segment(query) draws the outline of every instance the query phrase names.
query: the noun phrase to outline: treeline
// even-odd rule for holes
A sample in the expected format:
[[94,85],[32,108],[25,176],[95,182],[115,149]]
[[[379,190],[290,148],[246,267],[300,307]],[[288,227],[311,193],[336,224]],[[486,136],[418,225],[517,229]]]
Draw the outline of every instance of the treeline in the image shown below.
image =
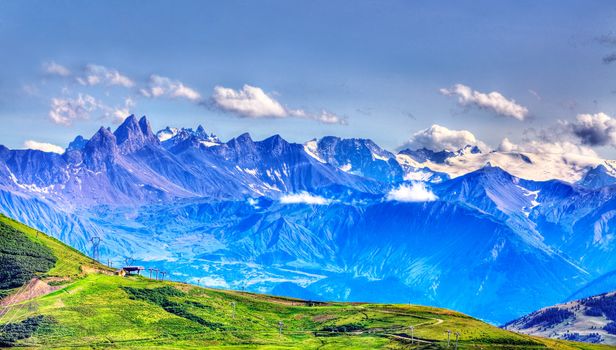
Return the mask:
[[598,316],[605,315],[606,318],[612,321],[616,321],[616,294],[609,296],[604,294],[596,297],[587,298],[581,300],[581,304],[587,307],[585,314],[589,316]]
[[524,328],[530,328],[536,326],[541,326],[547,328],[560,323],[566,320],[575,316],[574,313],[568,310],[555,307],[541,311],[537,314],[533,314],[524,324]]
[[0,296],[3,296],[2,290],[20,287],[32,278],[38,273],[43,273],[49,271],[55,264],[56,258],[50,249],[29,239],[25,234],[4,223],[0,222]]

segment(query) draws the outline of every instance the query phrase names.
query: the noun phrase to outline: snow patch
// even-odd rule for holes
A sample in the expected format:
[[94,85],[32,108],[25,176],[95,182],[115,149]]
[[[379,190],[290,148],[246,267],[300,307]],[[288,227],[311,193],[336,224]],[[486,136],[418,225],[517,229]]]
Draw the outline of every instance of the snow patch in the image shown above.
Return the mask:
[[381,160],[386,162],[390,160],[388,159],[390,158],[382,156],[373,152],[371,154],[373,159],[376,160]]
[[350,163],[339,167],[339,169],[345,172],[349,172],[352,168],[352,166]]
[[304,151],[310,156],[318,161],[322,163],[327,163],[327,162],[318,156],[318,148],[317,141],[315,140],[310,140],[304,144]]
[[200,144],[206,147],[211,147],[220,145],[218,144],[220,143],[210,141],[206,141],[202,140],[203,141],[199,141]]

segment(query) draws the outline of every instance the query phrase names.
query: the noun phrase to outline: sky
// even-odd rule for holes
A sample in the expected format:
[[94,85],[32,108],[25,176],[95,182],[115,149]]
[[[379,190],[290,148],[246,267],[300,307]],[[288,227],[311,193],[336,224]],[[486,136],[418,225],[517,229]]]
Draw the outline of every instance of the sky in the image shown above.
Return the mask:
[[10,148],[37,148],[60,153],[76,135],[91,136],[101,126],[116,127],[128,114],[147,115],[156,130],[166,126],[195,127],[200,124],[224,141],[248,131],[257,141],[277,133],[289,141],[302,142],[327,135],[369,138],[392,152],[402,147],[455,149],[466,144],[475,144],[488,151],[569,152],[616,159],[616,3],[612,1],[336,1],[97,1],[0,1],[0,9],[0,143]]

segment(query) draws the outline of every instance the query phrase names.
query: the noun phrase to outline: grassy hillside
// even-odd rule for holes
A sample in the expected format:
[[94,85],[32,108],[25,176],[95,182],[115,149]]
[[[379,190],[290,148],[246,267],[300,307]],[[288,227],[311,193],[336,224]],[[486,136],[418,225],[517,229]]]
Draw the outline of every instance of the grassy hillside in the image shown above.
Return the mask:
[[[4,217],[0,217],[0,224],[8,225],[33,242],[48,248],[56,259],[53,267],[46,271],[36,272],[42,283],[48,281],[46,293],[34,293],[32,298],[23,298],[7,304],[8,297],[3,300],[5,305],[0,314],[0,344],[36,348],[110,348],[127,349],[150,348],[166,349],[231,348],[299,349],[382,348],[394,349],[415,348],[441,348],[447,345],[447,330],[460,333],[459,348],[468,349],[508,348],[517,349],[603,349],[608,347],[543,339],[509,332],[456,312],[423,306],[346,303],[314,303],[298,300],[239,292],[208,289],[179,283],[155,281],[138,276],[126,277],[114,276],[108,269],[56,240]],[[12,289],[13,295],[24,294],[26,287]],[[414,326],[415,343],[411,343],[409,326]],[[278,332],[282,321],[282,333]]]

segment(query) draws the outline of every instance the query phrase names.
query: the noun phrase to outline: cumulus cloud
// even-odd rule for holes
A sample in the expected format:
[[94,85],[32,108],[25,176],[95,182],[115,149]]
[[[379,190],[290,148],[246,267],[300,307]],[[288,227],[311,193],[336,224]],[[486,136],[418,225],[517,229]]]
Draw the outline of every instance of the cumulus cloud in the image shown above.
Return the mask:
[[24,147],[28,149],[38,150],[46,152],[49,152],[61,154],[64,153],[64,148],[61,147],[50,143],[39,142],[32,140],[28,140],[24,142]]
[[49,116],[52,121],[57,124],[67,125],[71,125],[73,121],[87,119],[90,113],[102,106],[100,102],[90,95],[81,93],[75,98],[53,98],[51,101],[51,107],[49,112]]
[[436,124],[428,128],[415,133],[407,143],[400,147],[400,149],[410,148],[411,149],[419,149],[424,148],[435,151],[439,151],[443,150],[454,151],[458,150],[468,145],[477,146],[484,151],[489,149],[486,144],[480,141],[468,130],[452,130]]
[[301,192],[294,194],[286,194],[280,198],[280,202],[284,204],[299,204],[324,205],[329,204],[331,201],[320,196],[314,195],[307,192]]
[[69,69],[53,61],[49,61],[51,62],[47,62],[43,63],[43,68],[45,72],[46,73],[52,75],[56,75],[64,77],[71,75],[71,73]]
[[180,81],[157,75],[151,75],[149,81],[147,88],[140,89],[141,95],[152,98],[163,97],[175,99],[176,98],[186,99],[190,101],[197,102],[201,100],[201,95],[195,90],[187,86]]
[[569,124],[574,135],[578,137],[584,145],[595,146],[616,145],[616,119],[615,119],[604,113],[597,113],[595,114],[582,114],[578,115],[575,122]]
[[395,189],[393,189],[386,195],[386,200],[390,201],[407,202],[423,202],[434,201],[438,199],[436,195],[426,187],[424,183],[418,182],[410,185],[410,186],[405,184]]
[[443,95],[450,96],[454,96],[458,98],[458,104],[467,107],[475,107],[481,109],[490,111],[502,116],[511,117],[521,121],[525,119],[528,114],[528,109],[525,107],[520,105],[511,99],[508,99],[500,93],[495,91],[488,93],[484,93],[474,90],[470,87],[462,84],[457,84],[452,87],[440,89],[440,91]]
[[241,90],[237,90],[220,86],[215,86],[212,100],[215,107],[221,110],[235,114],[240,117],[251,118],[280,118],[295,117],[315,120],[327,124],[346,124],[346,118],[341,117],[327,111],[323,111],[317,114],[309,113],[301,109],[290,109],[284,106],[278,101],[258,87],[248,85],[244,85]]
[[133,87],[135,84],[130,78],[122,74],[117,69],[109,68],[101,65],[91,64],[87,64],[84,70],[84,76],[80,77],[77,77],[77,82],[85,86],[92,86],[102,84],[129,87]]
[[[219,86],[215,86],[212,98],[217,106],[226,111],[234,112],[239,115],[253,118],[266,117],[273,117],[282,118],[286,117],[289,113],[280,103],[266,93],[260,88],[248,85],[244,85],[241,90],[236,90]],[[294,112],[299,114],[299,111]]]

